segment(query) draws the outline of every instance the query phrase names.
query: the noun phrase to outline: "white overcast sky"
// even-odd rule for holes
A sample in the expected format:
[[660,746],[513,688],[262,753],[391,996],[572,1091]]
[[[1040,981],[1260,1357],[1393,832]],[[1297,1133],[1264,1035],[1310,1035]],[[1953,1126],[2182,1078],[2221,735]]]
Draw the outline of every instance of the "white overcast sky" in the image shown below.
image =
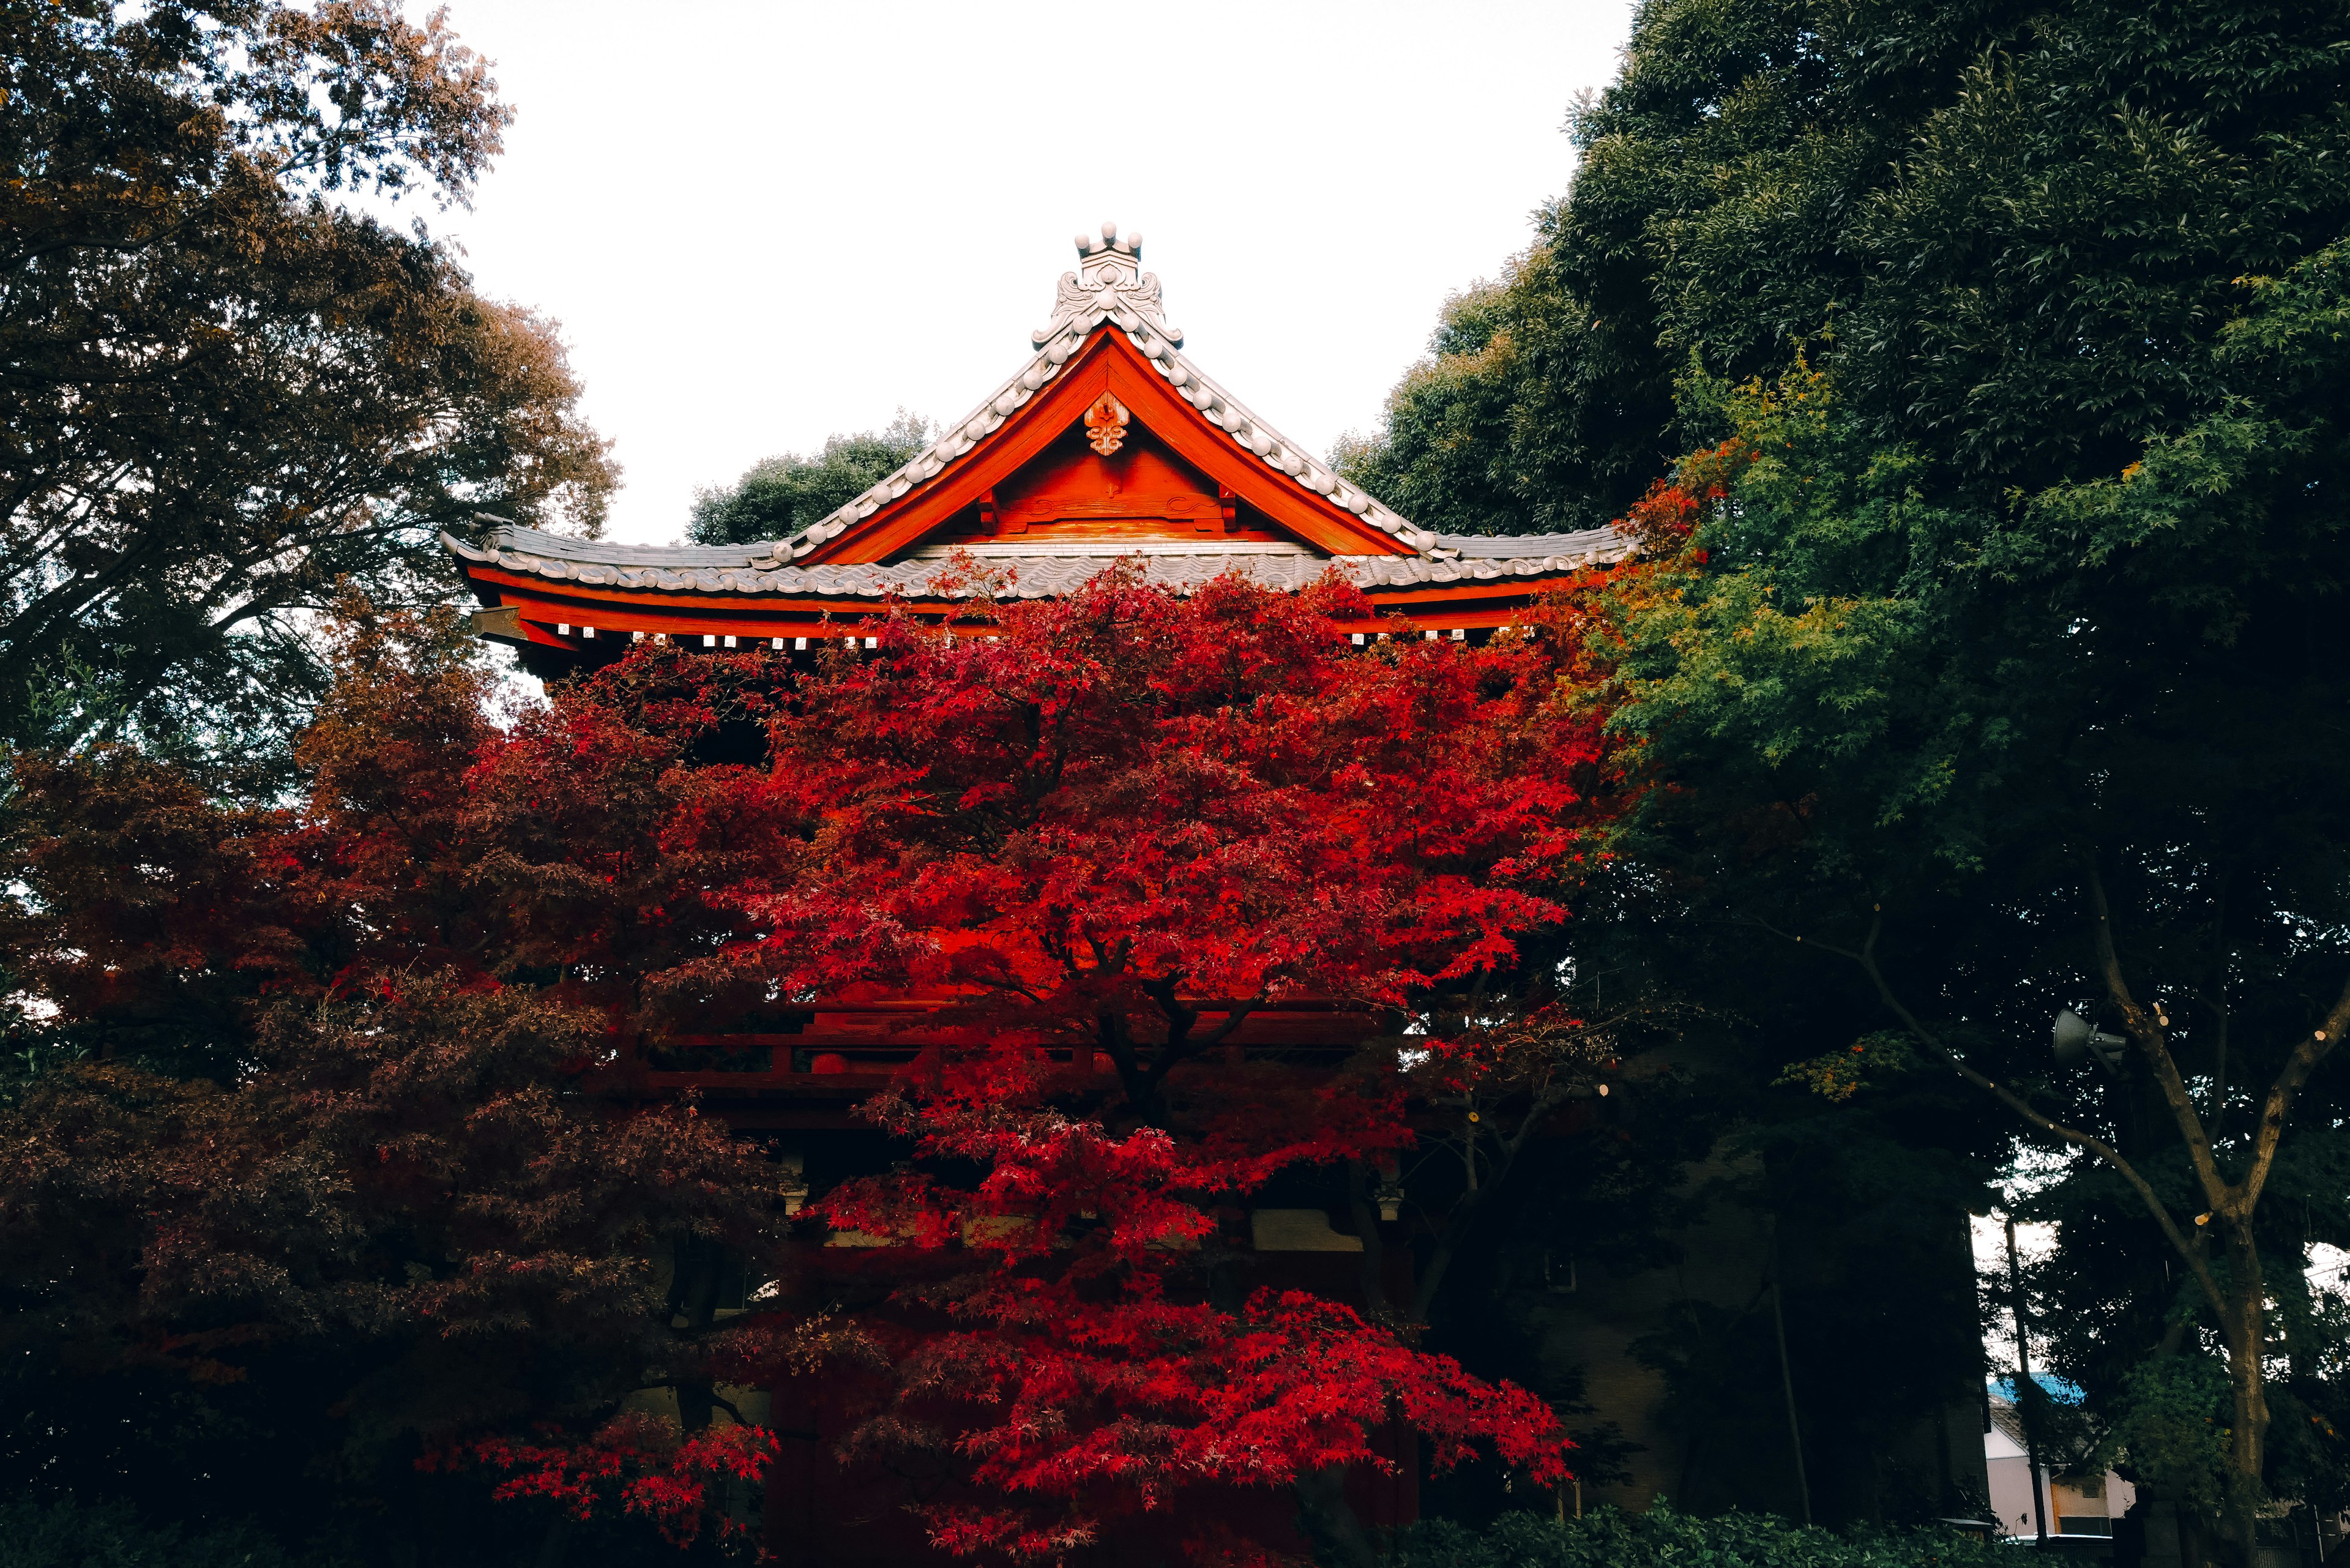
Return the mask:
[[1629,25],[1631,0],[1399,5],[1264,0],[1253,4],[603,4],[581,0],[449,0],[452,25],[484,56],[519,117],[473,207],[429,220],[462,243],[480,287],[560,319],[595,422],[627,471],[609,534],[642,543],[679,538],[695,486],[728,483],[760,457],[885,423],[900,405],[933,419],[959,419],[1022,363],[1080,230],[1109,219],[1139,233],[1191,356],[1280,430],[1318,452],[1346,431],[1375,426],[1385,392],[1423,348],[1442,300],[1529,244],[1531,212],[1568,184],[1573,155],[1561,129],[1574,93],[1612,78]]

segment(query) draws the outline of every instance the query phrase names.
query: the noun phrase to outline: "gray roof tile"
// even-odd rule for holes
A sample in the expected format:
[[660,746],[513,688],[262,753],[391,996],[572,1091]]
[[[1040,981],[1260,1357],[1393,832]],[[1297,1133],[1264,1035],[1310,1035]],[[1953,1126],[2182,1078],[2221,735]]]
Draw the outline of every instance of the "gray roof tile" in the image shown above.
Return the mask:
[[[686,546],[622,545],[501,524],[478,546],[443,534],[444,545],[462,560],[560,581],[650,592],[803,596],[877,598],[893,593],[913,598],[941,597],[933,586],[949,566],[936,559],[805,567],[780,565],[750,550]],[[1187,591],[1230,573],[1290,592],[1305,587],[1332,568],[1367,593],[1466,581],[1483,582],[1560,576],[1627,555],[1629,542],[1612,529],[1466,542],[1474,545],[1508,544],[1507,555],[1482,555],[1463,548],[1456,561],[1443,558],[1456,545],[1447,537],[1430,556],[1347,556],[1238,555],[1205,550],[1196,554],[1133,556],[1149,582]],[[1107,551],[1097,556],[1052,556],[989,560],[984,566],[1006,572],[1014,597],[1039,598],[1073,591],[1121,558]]]

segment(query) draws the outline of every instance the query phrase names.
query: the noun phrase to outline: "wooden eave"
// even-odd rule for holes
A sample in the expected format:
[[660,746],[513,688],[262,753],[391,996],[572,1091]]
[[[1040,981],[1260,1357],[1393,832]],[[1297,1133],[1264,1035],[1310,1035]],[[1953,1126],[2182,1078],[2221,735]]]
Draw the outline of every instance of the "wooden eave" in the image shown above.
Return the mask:
[[[544,578],[473,566],[466,573],[480,596],[514,613],[513,629],[502,639],[580,653],[591,647],[581,628],[593,626],[601,639],[627,639],[631,634],[799,639],[847,634],[885,607],[872,600],[807,597],[677,594],[550,584]],[[1527,608],[1558,579],[1526,584],[1474,582],[1427,585],[1412,590],[1384,588],[1368,591],[1376,613],[1371,619],[1339,624],[1347,631],[1392,630],[1398,618],[1439,630],[1482,630],[1523,622]],[[895,612],[933,618],[951,618],[962,608],[951,601],[899,601]]]

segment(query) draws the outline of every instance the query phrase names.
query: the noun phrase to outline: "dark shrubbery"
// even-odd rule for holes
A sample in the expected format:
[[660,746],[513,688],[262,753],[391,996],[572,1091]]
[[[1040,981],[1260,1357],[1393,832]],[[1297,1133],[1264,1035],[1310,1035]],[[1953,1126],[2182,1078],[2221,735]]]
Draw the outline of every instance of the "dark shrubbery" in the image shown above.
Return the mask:
[[2012,1548],[1938,1530],[1858,1532],[1847,1534],[1795,1526],[1775,1516],[1736,1512],[1708,1519],[1684,1513],[1661,1501],[1645,1515],[1605,1508],[1564,1522],[1532,1513],[1505,1514],[1481,1532],[1442,1521],[1427,1521],[1403,1532],[1392,1555],[1396,1568],[1664,1568],[1668,1564],[1705,1564],[1707,1568],[1990,1568],[2012,1563]]
[[0,1501],[0,1568],[327,1568],[335,1560],[313,1555],[290,1556],[264,1535],[239,1525],[194,1533],[149,1524],[135,1511],[120,1503],[84,1508],[69,1502],[43,1503],[21,1498]]

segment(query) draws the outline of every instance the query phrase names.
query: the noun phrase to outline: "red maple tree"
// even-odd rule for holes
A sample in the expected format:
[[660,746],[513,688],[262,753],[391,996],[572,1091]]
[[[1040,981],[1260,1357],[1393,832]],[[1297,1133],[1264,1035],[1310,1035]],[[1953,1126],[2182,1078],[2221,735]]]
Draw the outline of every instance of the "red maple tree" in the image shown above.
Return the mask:
[[[9,956],[21,982],[100,1059],[44,1076],[7,1112],[0,1225],[26,1252],[103,1245],[120,1292],[83,1304],[120,1357],[170,1345],[244,1376],[272,1345],[337,1332],[390,1346],[406,1373],[400,1417],[438,1466],[489,1466],[509,1493],[644,1512],[678,1535],[764,1458],[765,1433],[714,1422],[725,1393],[879,1345],[889,1367],[852,1448],[931,1450],[956,1477],[926,1508],[933,1540],[951,1552],[1055,1561],[1127,1515],[1176,1506],[1212,1534],[1216,1489],[1293,1487],[1326,1549],[1359,1560],[1366,1548],[1337,1487],[1345,1469],[1393,1465],[1377,1438],[1403,1420],[1443,1466],[1482,1446],[1537,1480],[1563,1474],[1566,1444],[1546,1406],[1415,1347],[1409,1324],[1300,1292],[1236,1287],[1232,1218],[1284,1174],[1382,1160],[1411,1142],[1394,1036],[1435,986],[1513,963],[1516,936],[1550,920],[1608,816],[1605,747],[1588,711],[1563,704],[1578,641],[1534,626],[1481,642],[1348,639],[1370,607],[1340,585],[1288,596],[1231,578],[1180,597],[1118,571],[1063,599],[982,601],[949,628],[891,615],[872,648],[795,675],[773,656],[643,651],[498,727],[484,717],[485,682],[422,626],[353,611],[339,684],[304,747],[307,798],[277,811],[218,807],[161,765],[120,753],[25,765]],[[902,1166],[825,1194],[811,1211],[897,1288],[851,1324],[807,1309],[808,1239],[783,1214],[781,1171],[692,1106],[647,1102],[644,1054],[698,1022],[861,994],[923,999],[921,1054],[866,1113],[902,1140]],[[1288,1062],[1246,1048],[1251,1016],[1300,1002],[1383,1016],[1389,1039],[1343,1061]],[[777,1283],[765,1310],[718,1323],[709,1280],[722,1250]],[[630,1390],[671,1389],[683,1424],[653,1433]],[[269,1203],[297,1173],[307,1207]]]
[[1404,1015],[1435,985],[1513,962],[1514,934],[1560,917],[1550,896],[1601,826],[1599,736],[1558,711],[1561,642],[1525,631],[1478,645],[1408,638],[1356,648],[1343,628],[1370,607],[1342,586],[1287,596],[1232,577],[1182,598],[1118,571],[1061,600],[1012,600],[945,628],[894,618],[869,653],[836,659],[768,723],[775,765],[756,784],[775,812],[806,825],[802,856],[713,895],[762,929],[695,969],[709,975],[756,973],[785,995],[816,998],[866,989],[931,999],[922,1057],[866,1111],[911,1145],[908,1168],[837,1189],[818,1208],[834,1227],[959,1259],[900,1294],[941,1322],[905,1339],[896,1400],[858,1434],[864,1445],[927,1448],[959,1457],[977,1501],[934,1505],[935,1539],[952,1549],[1047,1559],[1094,1537],[1103,1519],[1204,1483],[1295,1487],[1332,1550],[1359,1552],[1331,1479],[1345,1466],[1386,1466],[1371,1438],[1398,1413],[1451,1465],[1481,1441],[1542,1480],[1562,1473],[1562,1438],[1547,1407],[1518,1389],[1483,1385],[1342,1303],[1272,1290],[1221,1301],[1219,1211],[1232,1212],[1284,1173],[1385,1157],[1410,1142],[1394,1049],[1320,1072],[1231,1049],[1254,1012],[1298,1001]]
[[[320,1490],[286,1484],[333,1455],[337,1473],[375,1473],[420,1450],[429,1468],[488,1467],[507,1495],[551,1498],[568,1518],[610,1510],[690,1538],[772,1447],[763,1434],[649,1428],[639,1397],[669,1391],[690,1419],[715,1408],[721,1387],[860,1347],[827,1322],[721,1324],[695,1297],[715,1256],[772,1254],[785,1173],[716,1120],[603,1081],[641,1025],[643,979],[724,939],[727,919],[691,896],[711,866],[702,846],[664,838],[715,780],[684,757],[692,725],[622,724],[612,709],[536,712],[509,733],[491,723],[492,682],[445,621],[376,616],[355,605],[339,632],[338,680],[301,745],[305,797],[277,809],[223,805],[172,766],[125,748],[13,760],[8,845],[17,893],[0,919],[7,972],[34,1005],[15,1029],[38,1070],[0,1088],[0,1321],[18,1363],[59,1367],[68,1381],[48,1428],[84,1474],[140,1473],[143,1502],[163,1500],[176,1462],[205,1509],[238,1506],[210,1476],[250,1477],[257,1512]],[[265,1433],[247,1454],[162,1451],[81,1409],[172,1398],[203,1402],[226,1428]],[[578,765],[535,774],[554,734]],[[592,815],[559,791],[591,784]]]

